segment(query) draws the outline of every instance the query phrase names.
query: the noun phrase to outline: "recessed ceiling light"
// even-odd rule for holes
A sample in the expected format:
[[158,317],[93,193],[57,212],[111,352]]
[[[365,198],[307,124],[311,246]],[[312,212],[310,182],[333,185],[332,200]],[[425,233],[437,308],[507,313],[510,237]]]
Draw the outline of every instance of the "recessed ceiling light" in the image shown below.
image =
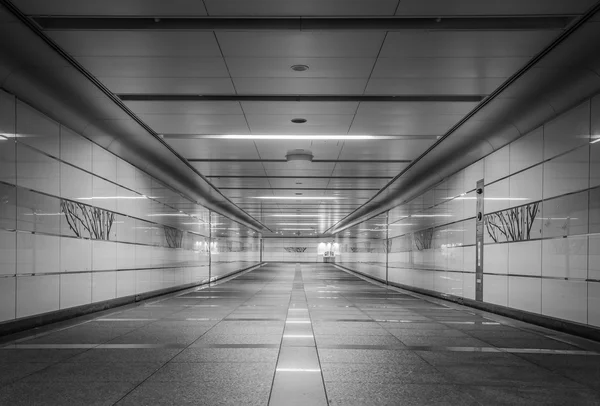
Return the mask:
[[295,64],[297,65],[292,65],[290,68],[294,71],[299,72],[303,72],[309,70],[309,66],[301,64]]
[[302,124],[307,122],[307,120],[303,118],[295,118],[290,121],[293,123],[298,124]]

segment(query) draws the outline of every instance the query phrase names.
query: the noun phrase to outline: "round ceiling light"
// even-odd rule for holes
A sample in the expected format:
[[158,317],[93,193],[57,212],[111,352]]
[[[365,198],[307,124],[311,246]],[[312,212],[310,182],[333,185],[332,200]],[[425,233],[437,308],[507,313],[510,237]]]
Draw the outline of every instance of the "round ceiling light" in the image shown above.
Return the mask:
[[297,161],[312,162],[312,161],[314,157],[311,151],[309,150],[300,149],[296,149],[294,150],[288,151],[285,157],[287,162]]
[[295,118],[290,121],[293,123],[298,124],[302,124],[307,122],[307,120],[303,118]]
[[309,70],[309,66],[301,64],[296,64],[298,65],[292,65],[291,68],[294,71],[299,72],[303,72]]

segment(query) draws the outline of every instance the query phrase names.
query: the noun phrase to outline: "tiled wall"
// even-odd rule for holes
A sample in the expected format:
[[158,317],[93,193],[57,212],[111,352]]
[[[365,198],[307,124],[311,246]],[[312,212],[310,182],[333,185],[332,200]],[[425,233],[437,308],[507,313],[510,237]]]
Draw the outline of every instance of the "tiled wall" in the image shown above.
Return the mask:
[[[503,148],[455,174],[417,198],[388,212],[389,249],[387,271],[389,281],[471,299],[475,299],[475,251],[476,181],[485,180],[484,205],[485,221],[483,259],[483,301],[592,326],[600,326],[600,140],[600,96],[585,102]],[[356,265],[363,268],[362,272],[381,279],[381,268]]]
[[[208,280],[210,276],[209,262],[210,248],[209,210],[188,201],[150,176],[0,90],[0,322],[90,303]],[[244,245],[252,249],[227,252],[229,266],[224,268],[215,267],[217,277],[259,262],[259,235],[244,238]],[[191,208],[184,213],[178,206]],[[227,237],[222,245],[227,246]]]
[[352,270],[362,273],[366,273],[375,278],[386,281],[386,239],[364,238],[360,237],[338,237],[336,240],[340,247],[340,258],[336,262],[341,265]]

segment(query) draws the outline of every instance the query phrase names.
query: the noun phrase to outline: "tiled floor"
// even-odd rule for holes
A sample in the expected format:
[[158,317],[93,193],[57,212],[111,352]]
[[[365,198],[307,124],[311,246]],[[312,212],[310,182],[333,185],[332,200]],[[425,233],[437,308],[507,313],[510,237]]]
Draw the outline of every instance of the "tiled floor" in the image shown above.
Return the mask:
[[376,285],[329,265],[269,264],[222,284],[119,309],[61,325],[59,331],[49,330],[5,343],[0,350],[0,405],[311,405],[500,405],[504,404],[541,405],[600,405],[600,344],[442,301]]

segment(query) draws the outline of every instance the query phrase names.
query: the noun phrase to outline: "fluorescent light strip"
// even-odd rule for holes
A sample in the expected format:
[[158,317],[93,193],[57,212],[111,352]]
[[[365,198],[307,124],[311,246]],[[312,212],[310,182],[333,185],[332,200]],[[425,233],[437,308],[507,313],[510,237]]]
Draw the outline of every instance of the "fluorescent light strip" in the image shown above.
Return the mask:
[[317,217],[323,217],[320,215],[311,215],[293,214],[282,214],[278,215],[272,215],[269,217],[310,217],[312,218]]
[[594,144],[600,142],[600,138],[599,138],[595,139],[596,140],[590,142],[590,144]]
[[276,225],[285,226],[314,226],[321,225],[318,223],[279,223]]
[[227,139],[242,139],[249,140],[247,139],[258,140],[368,140],[377,139],[378,137],[371,135],[221,135],[214,138]]
[[416,217],[414,218],[421,217],[452,217],[452,215],[446,214],[416,214],[414,215],[409,216],[412,217]]
[[332,200],[345,199],[342,197],[333,197],[327,196],[323,197],[311,196],[260,196],[258,197],[251,197],[249,198],[256,199],[264,199],[287,200]]
[[278,368],[277,367],[276,372],[321,372],[321,370],[320,369],[316,369],[296,368]]
[[286,323],[291,324],[311,324],[311,321],[307,320],[308,321],[300,320],[286,320]]
[[315,229],[307,228],[282,228],[279,230],[286,231],[315,231]]

